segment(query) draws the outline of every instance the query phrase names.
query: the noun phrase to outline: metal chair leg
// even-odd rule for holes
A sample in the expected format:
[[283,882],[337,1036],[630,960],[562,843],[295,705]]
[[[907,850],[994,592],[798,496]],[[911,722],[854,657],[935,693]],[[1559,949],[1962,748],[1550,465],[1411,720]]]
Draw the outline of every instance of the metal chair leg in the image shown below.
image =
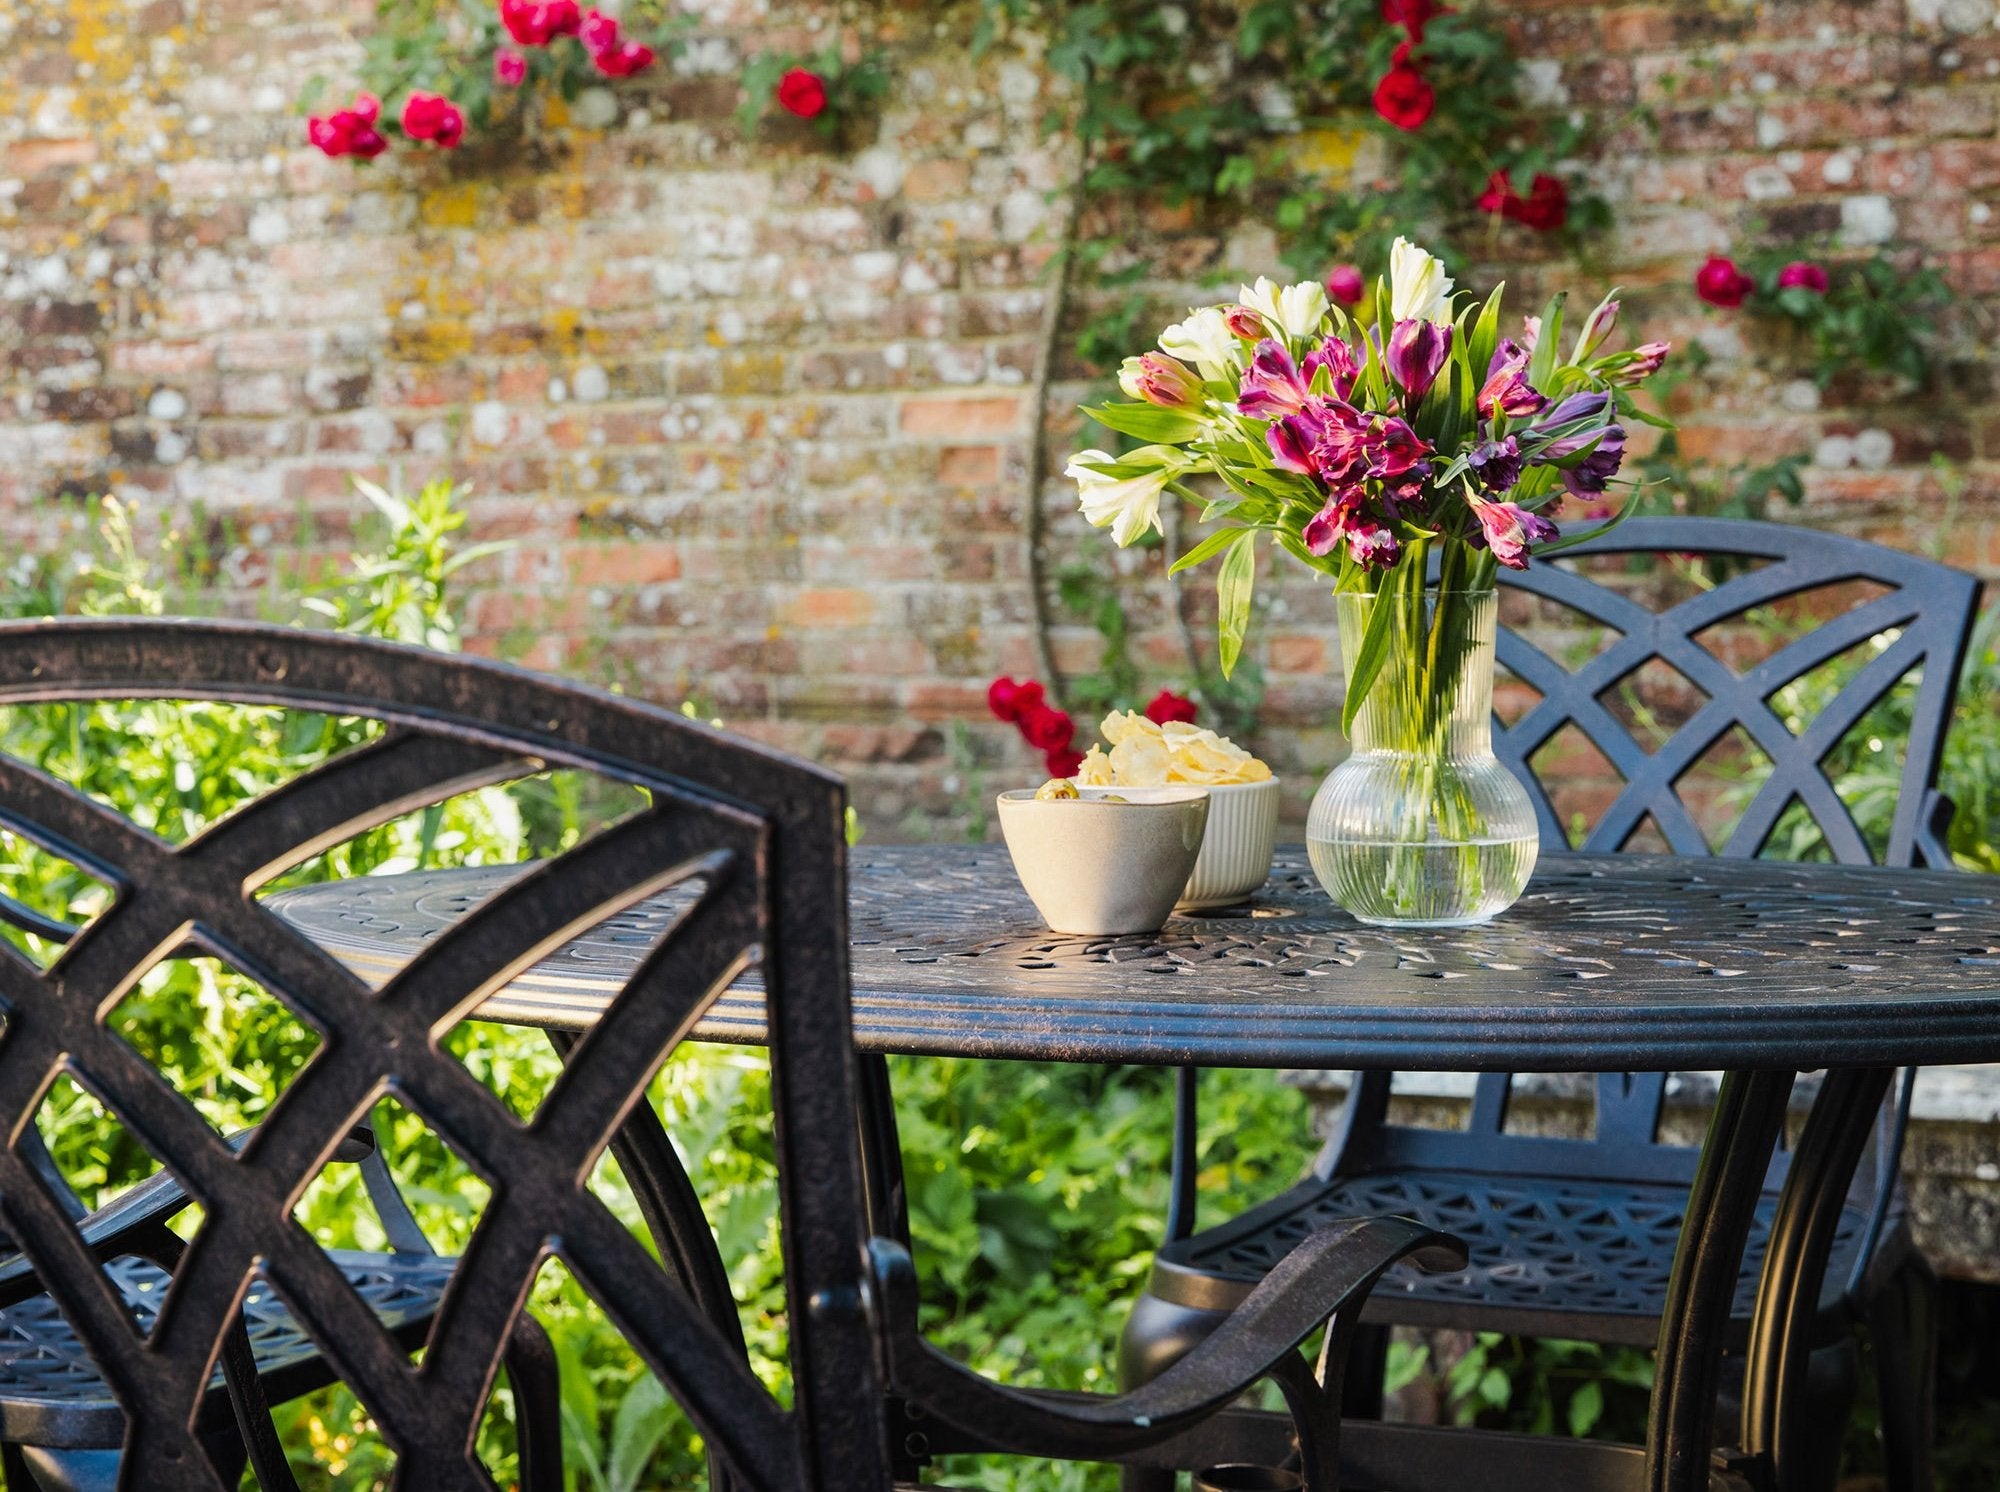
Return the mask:
[[1356,1329],[1342,1384],[1341,1413],[1343,1419],[1381,1419],[1384,1411],[1387,1358],[1391,1340],[1391,1328],[1379,1325],[1360,1325]]
[[1931,1492],[1934,1480],[1933,1456],[1939,1320],[1938,1281],[1928,1262],[1913,1251],[1872,1299],[1865,1315],[1875,1357],[1881,1427],[1889,1492]]
[[[1148,1293],[1140,1295],[1121,1334],[1118,1361],[1120,1391],[1129,1391],[1152,1380],[1190,1351],[1228,1319],[1228,1312],[1200,1310],[1175,1304]],[[1171,1471],[1127,1466],[1121,1470],[1121,1492],[1174,1492],[1178,1477]]]
[[564,1474],[559,1365],[552,1345],[540,1323],[524,1313],[515,1323],[503,1359],[515,1400],[520,1492],[564,1492]]

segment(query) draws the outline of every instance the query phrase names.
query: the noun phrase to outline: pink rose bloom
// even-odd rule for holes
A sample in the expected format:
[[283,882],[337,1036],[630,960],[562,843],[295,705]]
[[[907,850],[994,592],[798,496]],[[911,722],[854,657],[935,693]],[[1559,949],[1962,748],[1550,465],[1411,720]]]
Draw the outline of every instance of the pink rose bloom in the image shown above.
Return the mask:
[[1777,283],[1780,288],[1801,288],[1823,295],[1830,290],[1830,281],[1825,269],[1814,263],[1803,261],[1796,261],[1786,265],[1780,272]]
[[527,59],[522,53],[504,48],[495,53],[494,68],[496,82],[505,87],[518,87],[525,81],[527,74]]

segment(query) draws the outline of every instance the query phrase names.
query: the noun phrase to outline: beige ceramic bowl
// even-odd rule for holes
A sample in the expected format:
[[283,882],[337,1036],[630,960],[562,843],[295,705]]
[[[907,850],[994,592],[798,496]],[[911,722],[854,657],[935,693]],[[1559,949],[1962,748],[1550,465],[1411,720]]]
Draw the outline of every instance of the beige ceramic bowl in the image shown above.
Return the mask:
[[1197,786],[1147,789],[1105,789],[1128,800],[1110,803],[1097,796],[1068,800],[1038,801],[1031,789],[1002,793],[998,800],[999,820],[1017,875],[1051,930],[1072,935],[1101,936],[1157,931],[1163,925],[1179,899],[1200,853],[1209,812],[1208,791]]
[[1208,785],[1210,801],[1208,823],[1200,855],[1178,903],[1184,909],[1214,908],[1241,902],[1255,893],[1266,881],[1272,866],[1279,819],[1280,793],[1275,776],[1255,783]]

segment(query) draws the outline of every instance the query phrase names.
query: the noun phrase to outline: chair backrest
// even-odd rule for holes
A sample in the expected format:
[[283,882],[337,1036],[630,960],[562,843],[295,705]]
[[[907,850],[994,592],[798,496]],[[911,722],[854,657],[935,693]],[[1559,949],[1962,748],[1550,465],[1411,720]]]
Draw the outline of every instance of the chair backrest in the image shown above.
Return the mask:
[[[1497,663],[1537,696],[1512,723],[1495,718],[1494,750],[1527,787],[1541,825],[1543,853],[1624,851],[1650,820],[1675,854],[1756,857],[1795,804],[1809,815],[1830,855],[1842,863],[1873,864],[1877,858],[1826,769],[1826,758],[1873,709],[1913,675],[1908,728],[1882,864],[1951,864],[1942,836],[1950,805],[1937,791],[1937,773],[1980,590],[1974,577],[1930,561],[1845,536],[1765,522],[1664,517],[1633,519],[1564,556],[1691,554],[1730,561],[1720,582],[1660,611],[1559,561],[1501,573],[1503,586],[1557,605],[1617,637],[1580,665],[1568,668],[1528,634],[1503,624]],[[1466,1131],[1420,1130],[1385,1123],[1391,1074],[1363,1075],[1328,1163],[1342,1168],[1477,1165],[1532,1173],[1690,1181],[1697,1153],[1690,1147],[1657,1143],[1667,1074],[1609,1073],[1597,1078],[1595,1137],[1586,1143],[1504,1134],[1513,1079],[1504,1073],[1480,1078]],[[1737,670],[1702,635],[1787,600],[1857,583],[1877,593]],[[1534,759],[1569,726],[1580,732],[1624,781],[1574,846]],[[1720,843],[1713,845],[1683,793],[1690,771],[1726,738],[1739,732],[1771,765]],[[1650,750],[1605,697],[1657,661],[1704,698]],[[1770,703],[1776,692],[1850,653],[1858,658],[1817,716],[1795,733]]]
[[[514,1322],[544,1261],[559,1257],[743,1484],[767,1492],[881,1492],[890,1476],[872,1338],[863,1310],[865,1225],[853,1114],[858,1081],[849,1025],[843,787],[828,773],[637,702],[489,663],[331,635],[233,623],[105,620],[0,624],[0,706],[95,700],[213,701],[381,721],[382,732],[173,845],[28,763],[0,755],[0,827],[87,870],[114,894],[46,969],[10,946],[0,950],[0,1116],[18,1137],[59,1075],[85,1086],[206,1208],[151,1336],[143,1333],[19,1142],[0,1148],[0,1215],[98,1365],[128,1419],[127,1463],[149,1489],[223,1487],[192,1426],[242,1294],[260,1273],[308,1329],[398,1453],[399,1484],[441,1489],[492,1487],[470,1450]],[[780,1406],[742,1355],[586,1183],[622,1120],[716,995],[753,963],[767,990],[794,1408]],[[508,882],[376,990],[259,903],[258,888],[332,844],[473,788],[561,768],[643,788],[648,806]],[[420,1115],[493,1189],[434,1327],[419,1372],[290,1210],[349,1130],[386,1091]],[[324,1038],[240,1157],[105,1018],[148,969],[192,946],[247,972]],[[656,943],[524,1125],[439,1040],[487,995],[588,929],[677,886],[688,907]]]

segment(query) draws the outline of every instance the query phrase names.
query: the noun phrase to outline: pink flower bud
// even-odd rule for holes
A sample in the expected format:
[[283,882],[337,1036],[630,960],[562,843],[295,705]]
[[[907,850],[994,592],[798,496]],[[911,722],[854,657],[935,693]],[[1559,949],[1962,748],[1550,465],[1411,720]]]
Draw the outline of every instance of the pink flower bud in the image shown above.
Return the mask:
[[1244,341],[1258,342],[1272,335],[1262,316],[1249,308],[1241,305],[1232,305],[1224,311],[1224,321],[1233,335]]
[[1359,268],[1351,264],[1344,264],[1335,267],[1326,278],[1325,287],[1330,299],[1348,307],[1359,304],[1365,293],[1365,281]]
[[527,74],[527,59],[522,53],[503,48],[495,53],[494,68],[496,82],[502,86],[518,87],[525,81]]

